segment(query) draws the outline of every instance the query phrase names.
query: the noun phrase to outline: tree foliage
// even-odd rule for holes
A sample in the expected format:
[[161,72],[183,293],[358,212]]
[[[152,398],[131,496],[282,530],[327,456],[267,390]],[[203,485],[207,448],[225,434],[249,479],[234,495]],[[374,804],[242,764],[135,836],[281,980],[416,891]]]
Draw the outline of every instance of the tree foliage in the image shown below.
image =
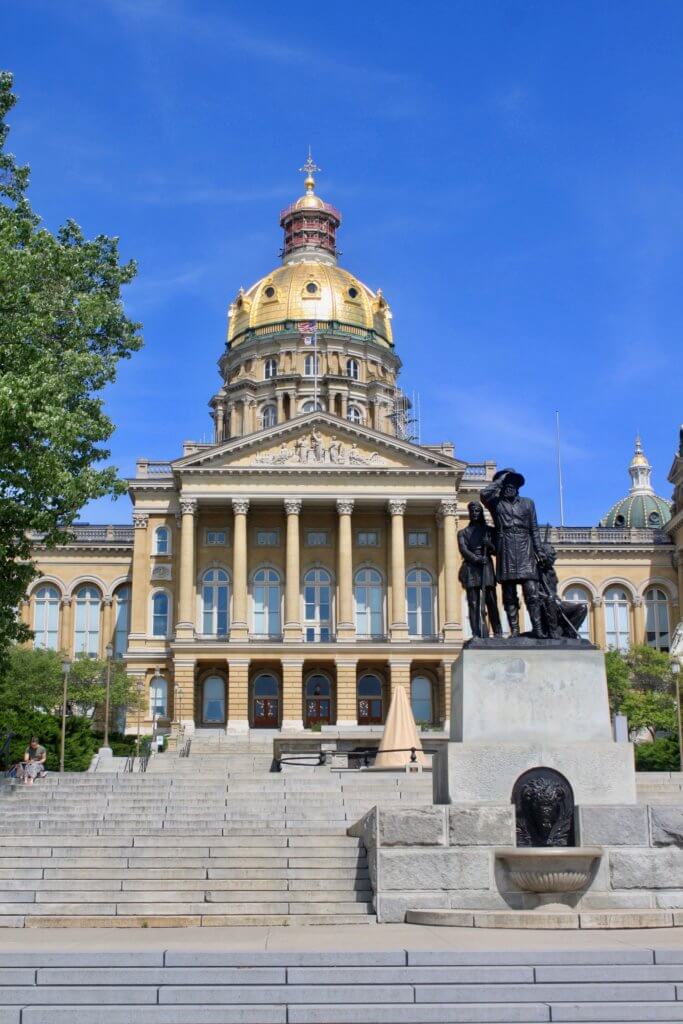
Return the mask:
[[669,655],[645,645],[631,647],[626,654],[615,651],[608,651],[605,656],[607,680],[611,712],[626,714],[631,732],[647,730],[653,739],[660,732],[677,735],[677,722],[674,678]]
[[29,631],[17,621],[17,608],[33,575],[29,531],[38,531],[49,546],[64,541],[80,509],[88,500],[124,491],[114,467],[99,465],[110,456],[105,444],[114,429],[103,409],[101,390],[115,379],[119,361],[140,348],[139,325],[126,317],[121,300],[121,288],[132,280],[136,271],[134,262],[119,263],[118,239],[100,235],[89,241],[71,219],[54,233],[44,227],[27,199],[29,173],[6,148],[9,129],[6,118],[15,103],[10,73],[0,73],[0,661],[6,658],[10,641],[26,639]]

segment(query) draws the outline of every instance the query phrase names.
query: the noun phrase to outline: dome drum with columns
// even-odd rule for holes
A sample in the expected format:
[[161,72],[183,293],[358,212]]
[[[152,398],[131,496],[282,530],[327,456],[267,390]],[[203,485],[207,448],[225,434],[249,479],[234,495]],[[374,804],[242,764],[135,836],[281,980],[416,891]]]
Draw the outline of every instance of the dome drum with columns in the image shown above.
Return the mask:
[[[133,510],[130,525],[75,527],[70,544],[48,550],[36,535],[33,552],[39,572],[20,612],[38,645],[76,655],[104,656],[109,642],[148,698],[141,727],[176,733],[179,728],[270,729],[298,732],[322,727],[367,743],[382,725],[395,687],[406,687],[417,719],[444,730],[450,720],[450,673],[468,634],[466,602],[459,580],[457,530],[468,522],[467,505],[496,472],[494,461],[468,463],[456,457],[453,443],[418,444],[406,439],[396,407],[406,408],[397,381],[402,364],[393,347],[390,310],[383,296],[337,265],[336,235],[342,215],[315,194],[314,165],[308,158],[304,195],[282,212],[283,262],[231,303],[227,345],[219,361],[221,386],[210,402],[215,434],[212,443],[187,442],[181,455],[169,462],[140,459],[129,489]],[[632,489],[596,527],[551,527],[561,596],[589,605],[584,635],[600,646],[625,650],[635,642],[669,650],[683,588],[683,440],[669,476],[675,495],[673,508],[652,489],[650,468],[639,440],[630,469]],[[302,324],[317,324],[317,345],[306,344]],[[135,715],[125,725],[136,731]]]

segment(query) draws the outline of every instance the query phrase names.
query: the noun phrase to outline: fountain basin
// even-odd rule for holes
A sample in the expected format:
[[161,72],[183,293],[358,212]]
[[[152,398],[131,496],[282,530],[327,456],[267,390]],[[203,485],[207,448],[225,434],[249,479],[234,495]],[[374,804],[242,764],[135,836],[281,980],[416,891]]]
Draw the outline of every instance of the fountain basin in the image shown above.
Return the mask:
[[580,891],[589,885],[595,863],[602,857],[603,849],[596,847],[513,847],[495,849],[495,857],[506,865],[511,881],[521,890],[537,894],[550,893],[568,893]]

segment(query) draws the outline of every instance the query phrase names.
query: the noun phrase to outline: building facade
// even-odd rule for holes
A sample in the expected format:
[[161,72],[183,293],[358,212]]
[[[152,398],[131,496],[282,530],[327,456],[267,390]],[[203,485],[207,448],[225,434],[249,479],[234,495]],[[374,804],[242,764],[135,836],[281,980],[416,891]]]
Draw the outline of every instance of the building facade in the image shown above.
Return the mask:
[[[282,265],[236,296],[230,307],[227,345],[219,363],[222,384],[209,403],[215,433],[213,443],[186,443],[180,457],[170,462],[140,460],[130,486],[132,526],[75,526],[71,544],[47,550],[34,538],[39,573],[21,610],[39,645],[64,650],[72,656],[104,656],[108,643],[148,695],[145,726],[224,727],[229,730],[382,726],[395,685],[407,687],[418,722],[437,728],[449,720],[449,672],[467,635],[465,601],[458,579],[457,531],[467,520],[466,507],[496,470],[493,462],[470,464],[455,457],[453,444],[421,445],[410,439],[410,405],[397,383],[401,364],[394,347],[391,313],[387,300],[337,264],[336,234],[342,216],[317,196],[309,160],[304,195],[281,213],[284,242]],[[651,489],[649,465],[638,440],[630,469],[631,489],[596,528],[552,528],[561,593],[590,605],[584,634],[603,647],[645,642],[667,650],[683,587],[683,449],[679,449],[670,477],[675,489],[673,509]]]

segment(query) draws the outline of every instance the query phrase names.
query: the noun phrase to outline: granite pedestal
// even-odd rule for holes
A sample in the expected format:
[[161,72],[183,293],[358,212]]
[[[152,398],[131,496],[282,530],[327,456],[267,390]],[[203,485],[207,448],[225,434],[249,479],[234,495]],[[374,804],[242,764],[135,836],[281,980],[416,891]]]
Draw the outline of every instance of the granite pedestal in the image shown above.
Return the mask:
[[603,653],[589,645],[563,646],[521,645],[510,642],[464,649],[452,672],[451,732],[446,754],[435,757],[434,778],[435,803],[509,802],[516,779],[530,768],[545,767],[557,770],[569,780],[577,804],[633,804],[636,800],[634,757],[631,743],[613,741]]

